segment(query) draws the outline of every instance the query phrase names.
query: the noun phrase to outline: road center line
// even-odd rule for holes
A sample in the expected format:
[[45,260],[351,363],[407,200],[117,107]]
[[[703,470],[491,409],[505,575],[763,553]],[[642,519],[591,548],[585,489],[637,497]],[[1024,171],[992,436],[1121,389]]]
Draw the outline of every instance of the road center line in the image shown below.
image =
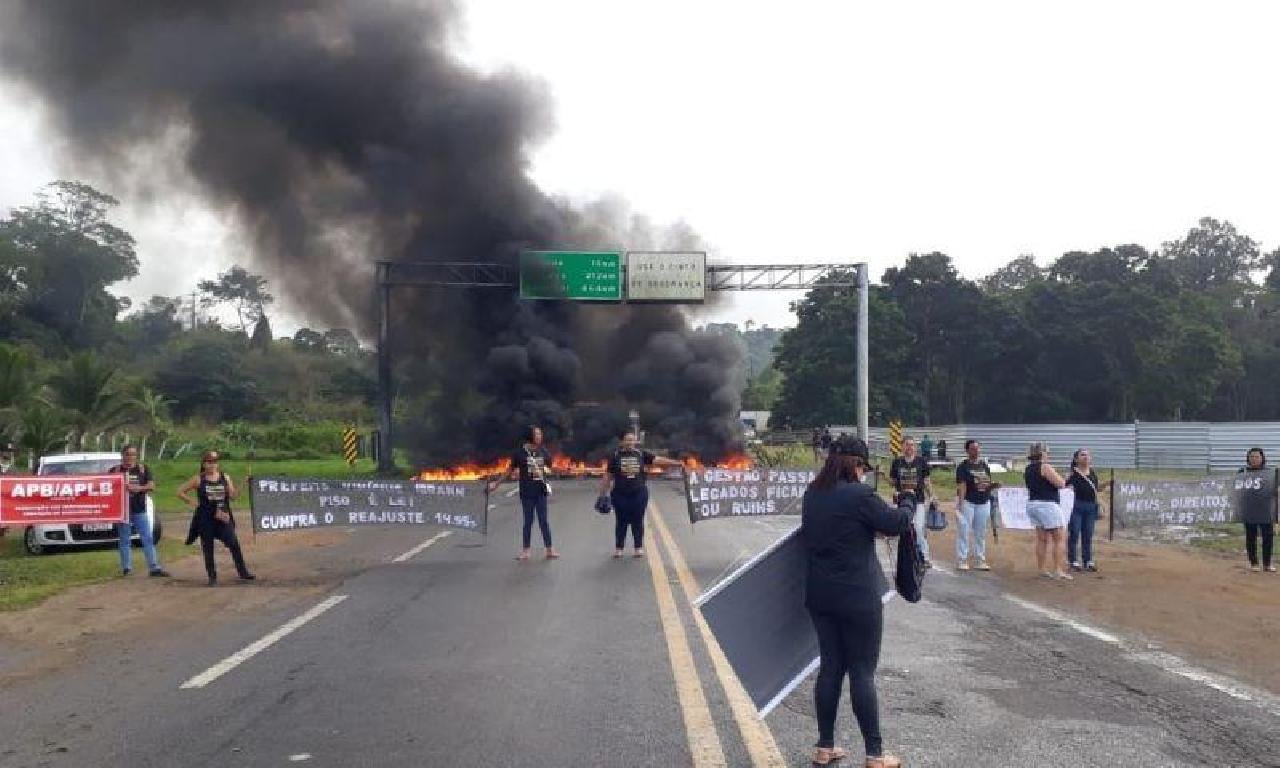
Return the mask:
[[396,557],[391,561],[394,563],[402,563],[412,558],[438,541],[452,534],[452,531],[445,530],[426,540],[404,553]]
[[767,724],[757,717],[754,705],[745,691],[706,622],[700,610],[694,603],[701,591],[680,549],[667,527],[657,503],[651,502],[652,515],[661,545],[667,552],[685,595],[691,606],[695,624],[711,659],[717,677],[725,693],[753,765],[757,768],[783,768],[786,763]]
[[678,611],[659,547],[653,547],[646,559],[650,570],[669,657],[694,768],[726,768],[727,760],[716,730]]
[[274,631],[241,650],[217,663],[207,670],[183,683],[179,689],[195,689],[204,687],[277,642],[346,599],[347,595],[334,595],[326,599],[303,614],[291,620]]

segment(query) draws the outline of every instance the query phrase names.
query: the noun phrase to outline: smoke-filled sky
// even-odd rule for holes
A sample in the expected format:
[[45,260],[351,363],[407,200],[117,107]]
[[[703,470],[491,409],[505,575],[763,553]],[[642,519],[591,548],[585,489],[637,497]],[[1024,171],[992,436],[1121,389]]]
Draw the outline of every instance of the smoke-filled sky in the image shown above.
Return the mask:
[[[1202,214],[1228,218],[1269,248],[1279,246],[1280,144],[1273,139],[1280,112],[1274,92],[1274,31],[1280,27],[1280,8],[1269,2],[982,2],[855,3],[802,1],[780,4],[651,0],[632,2],[464,0],[461,25],[451,32],[458,52],[487,71],[513,67],[541,80],[552,99],[553,128],[532,150],[531,176],[546,190],[585,199],[611,191],[657,221],[687,220],[724,260],[742,263],[869,259],[875,275],[911,251],[945,250],[970,277],[984,274],[1026,251],[1046,261],[1065,250],[1134,241],[1151,247],[1181,234]],[[126,202],[121,218],[139,238],[144,274],[125,291],[138,298],[175,289],[238,259],[245,245],[206,204],[171,192],[148,200],[113,188]],[[0,86],[0,207],[25,204],[38,186],[57,176],[88,176],[64,158],[25,93]],[[729,298],[717,317],[790,325],[787,293]]]

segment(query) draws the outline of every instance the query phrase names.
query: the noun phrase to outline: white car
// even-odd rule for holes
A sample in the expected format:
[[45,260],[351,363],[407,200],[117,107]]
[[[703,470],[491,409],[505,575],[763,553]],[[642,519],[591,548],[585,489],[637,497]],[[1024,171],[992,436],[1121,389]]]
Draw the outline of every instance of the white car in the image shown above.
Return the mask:
[[[111,523],[95,524],[53,524],[28,526],[24,532],[23,541],[26,552],[33,555],[45,554],[52,548],[107,544],[114,544],[118,542],[115,524]],[[118,453],[78,453],[43,457],[37,471],[38,476],[103,474],[121,462]],[[148,494],[146,512],[151,524],[153,541],[157,543],[161,540],[162,526],[156,516],[153,501]],[[141,546],[139,534],[134,530],[131,541],[136,545]]]

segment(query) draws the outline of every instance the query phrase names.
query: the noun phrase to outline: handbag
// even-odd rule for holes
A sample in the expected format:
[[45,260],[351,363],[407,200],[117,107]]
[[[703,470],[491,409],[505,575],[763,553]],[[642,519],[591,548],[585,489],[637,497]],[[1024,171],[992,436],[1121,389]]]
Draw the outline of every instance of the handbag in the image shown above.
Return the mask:
[[936,500],[930,502],[927,513],[926,526],[929,530],[936,531],[941,531],[946,529],[947,523],[945,516],[938,507]]
[[605,515],[610,514],[612,510],[611,499],[606,495],[602,495],[597,498],[594,507],[599,514]]
[[895,575],[895,589],[909,604],[921,601],[924,576],[928,566],[919,548],[916,531],[913,526],[908,526],[898,539]]

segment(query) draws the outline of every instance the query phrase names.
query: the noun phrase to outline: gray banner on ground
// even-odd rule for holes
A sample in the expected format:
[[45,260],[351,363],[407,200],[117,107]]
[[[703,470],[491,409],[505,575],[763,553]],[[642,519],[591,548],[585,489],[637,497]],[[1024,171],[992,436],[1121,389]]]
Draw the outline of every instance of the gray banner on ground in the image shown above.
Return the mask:
[[279,477],[256,477],[251,480],[251,500],[255,531],[272,532],[329,526],[404,525],[443,526],[482,533],[487,530],[487,500],[484,481],[430,481],[363,479],[334,479]]
[[1116,481],[1115,513],[1118,526],[1132,528],[1238,522],[1269,522],[1275,520],[1276,498],[1276,472],[1266,469],[1187,481],[1150,481],[1144,480]]

